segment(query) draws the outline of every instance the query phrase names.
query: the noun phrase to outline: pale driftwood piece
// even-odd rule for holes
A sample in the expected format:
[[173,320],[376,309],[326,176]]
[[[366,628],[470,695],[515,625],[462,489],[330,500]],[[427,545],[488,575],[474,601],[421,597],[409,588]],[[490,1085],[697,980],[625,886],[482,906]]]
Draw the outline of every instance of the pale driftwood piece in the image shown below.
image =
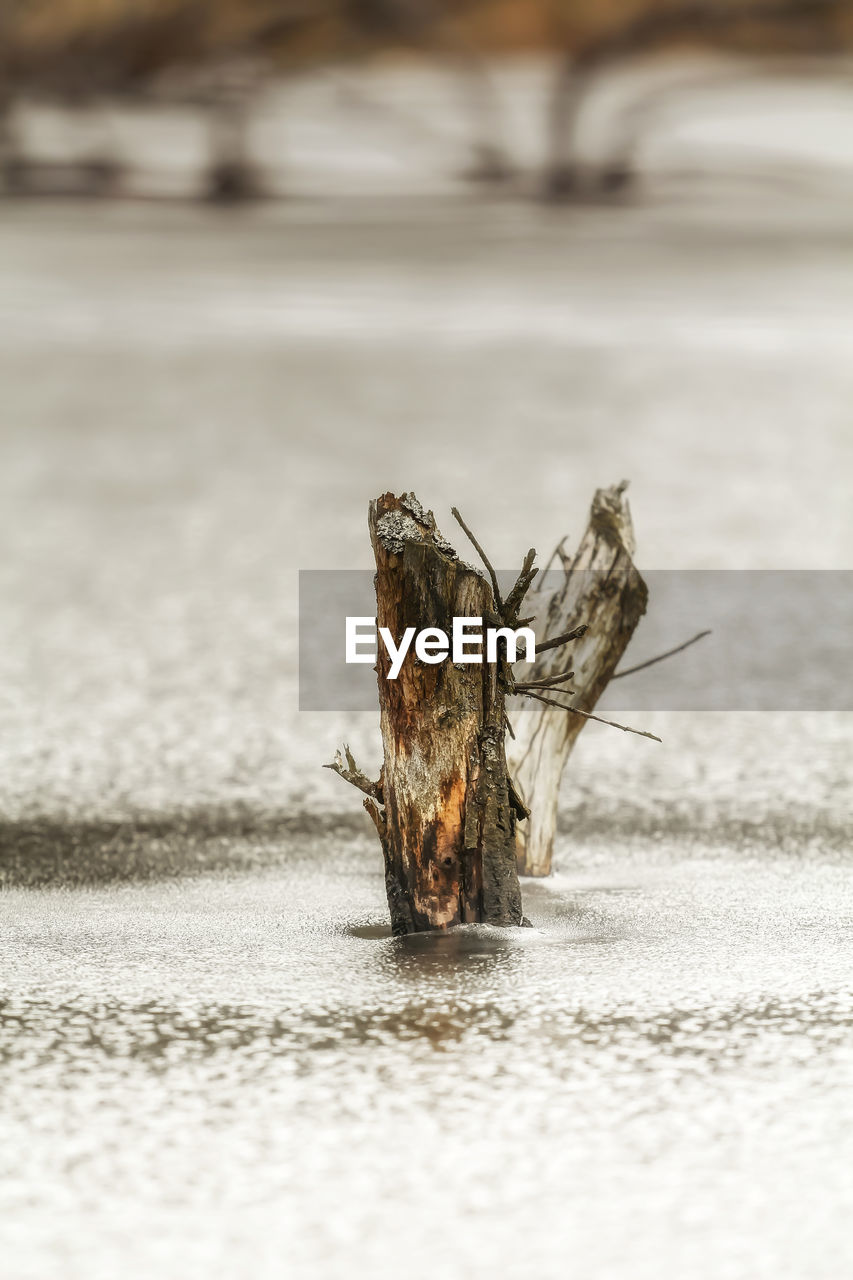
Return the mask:
[[[513,707],[514,740],[507,745],[508,766],[519,795],[531,817],[517,829],[518,867],[523,874],[540,876],[550,874],[560,780],[571,749],[615,669],[647,604],[647,587],[633,563],[634,542],[632,523],[623,485],[596,492],[588,526],[573,560],[562,557],[564,580],[556,590],[549,590],[543,577],[528,599],[528,607],[536,612],[536,631],[544,640],[537,644],[537,660],[523,675],[517,674],[518,690],[530,692]],[[569,665],[573,668],[573,695],[553,687]],[[565,706],[539,692],[544,686],[565,698]],[[577,633],[570,655],[563,648],[566,634]],[[569,702],[584,715],[567,713]]]
[[[387,678],[390,662],[385,646],[379,645],[377,667],[384,759],[379,783],[371,784],[348,753],[329,766],[367,795],[364,804],[377,828],[384,854],[386,890],[395,935],[473,923],[511,926],[523,923],[516,857],[516,821],[524,812],[508,778],[504,747],[505,687],[500,664],[423,663],[410,650],[395,681]],[[413,494],[386,494],[370,504],[369,527],[376,563],[377,622],[399,642],[406,627],[438,627],[450,634],[454,616],[500,617],[491,585],[483,574],[462,562]]]

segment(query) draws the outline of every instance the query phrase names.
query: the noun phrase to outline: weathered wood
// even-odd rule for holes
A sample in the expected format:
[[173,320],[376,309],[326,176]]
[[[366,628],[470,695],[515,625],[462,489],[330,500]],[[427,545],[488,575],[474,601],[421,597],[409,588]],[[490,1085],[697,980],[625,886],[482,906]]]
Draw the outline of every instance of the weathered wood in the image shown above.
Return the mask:
[[[548,875],[551,867],[560,780],[571,750],[586,721],[585,715],[567,714],[559,699],[590,715],[613,673],[647,604],[647,587],[632,561],[635,542],[624,484],[595,493],[589,524],[573,560],[560,553],[564,581],[554,591],[541,577],[538,589],[529,593],[527,609],[535,613],[537,634],[546,642],[537,644],[537,662],[516,677],[520,691],[527,689],[530,696],[514,703],[512,717],[514,736],[507,751],[510,772],[523,804],[530,810],[530,819],[518,828],[518,870],[527,875]],[[569,654],[557,640],[576,630],[580,632]],[[571,681],[571,698],[560,687],[559,676]]]
[[[479,618],[483,626],[515,629],[537,622],[536,659],[524,675],[512,668],[505,648],[498,651],[498,662],[424,661],[410,648],[392,678],[393,657],[383,639],[376,652],[384,763],[377,783],[360,771],[347,746],[328,767],[365,794],[364,806],[377,828],[384,856],[386,888],[394,933],[402,934],[468,923],[523,924],[518,872],[541,875],[550,871],[560,778],[572,746],[587,718],[653,739],[653,734],[595,716],[592,710],[613,673],[647,604],[647,588],[633,563],[633,533],[623,485],[596,492],[586,533],[573,560],[558,549],[564,575],[556,591],[541,581],[524,606],[534,617],[518,617],[535,577],[535,551],[529,551],[514,586],[503,599],[489,559],[456,509],[452,512],[484,561],[489,576],[463,562],[413,494],[386,494],[369,505],[369,528],[376,564],[377,627],[397,648],[408,628],[452,634],[454,618]],[[511,726],[504,707],[507,695],[516,695]]]
[[[523,923],[516,857],[516,823],[522,811],[508,780],[505,753],[505,677],[500,664],[423,663],[409,650],[397,679],[389,679],[390,658],[383,645],[378,646],[377,669],[384,761],[379,782],[371,785],[348,753],[329,766],[367,794],[364,804],[377,827],[385,860],[385,878],[393,931],[401,934],[477,922],[509,927]],[[450,634],[454,616],[501,620],[491,585],[484,575],[464,562],[437,529],[434,518],[411,494],[386,494],[370,504],[369,527],[376,563],[377,626],[387,627],[398,644],[406,627],[437,627]]]

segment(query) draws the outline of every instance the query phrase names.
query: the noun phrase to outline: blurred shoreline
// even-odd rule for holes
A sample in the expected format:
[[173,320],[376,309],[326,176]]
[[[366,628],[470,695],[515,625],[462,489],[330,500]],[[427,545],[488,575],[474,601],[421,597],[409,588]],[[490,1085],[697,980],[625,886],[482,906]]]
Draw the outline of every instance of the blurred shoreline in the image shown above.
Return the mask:
[[[591,164],[606,153],[631,111],[645,113],[638,153],[641,189],[691,180],[715,185],[778,188],[779,194],[850,192],[853,182],[853,62],[838,58],[817,65],[810,75],[769,71],[761,64],[708,56],[686,55],[641,63],[603,77],[584,112],[580,159]],[[311,198],[436,199],[478,191],[470,173],[478,126],[468,90],[455,67],[425,61],[333,68],[268,83],[252,101],[248,114],[247,157],[257,172],[263,197],[290,200]],[[106,101],[76,108],[25,102],[14,111],[13,122],[21,150],[33,166],[46,169],[41,181],[49,192],[51,168],[56,181],[70,183],[72,168],[109,159],[118,165],[108,199],[194,199],[202,192],[209,143],[205,111],[175,104],[123,105]],[[557,61],[551,56],[515,56],[483,64],[493,98],[494,140],[510,164],[505,180],[483,185],[478,198],[499,200],[538,197],[547,155],[547,120]],[[604,204],[633,199],[630,193],[600,200]]]

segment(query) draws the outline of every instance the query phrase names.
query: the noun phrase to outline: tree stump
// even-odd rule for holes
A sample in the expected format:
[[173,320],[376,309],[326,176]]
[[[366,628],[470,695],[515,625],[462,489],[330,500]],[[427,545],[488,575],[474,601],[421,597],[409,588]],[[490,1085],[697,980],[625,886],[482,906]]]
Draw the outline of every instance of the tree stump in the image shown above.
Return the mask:
[[[537,661],[523,678],[547,694],[551,683],[561,674],[572,679],[574,708],[591,714],[614,671],[647,605],[647,587],[633,563],[634,540],[632,523],[623,485],[595,492],[588,526],[573,560],[559,552],[564,571],[563,582],[553,591],[542,584],[527,598],[530,611],[535,612],[537,636],[566,632],[585,622],[588,628],[575,644],[571,665],[575,672],[566,674],[567,662],[562,648],[537,649]],[[586,722],[584,716],[568,714],[556,701],[524,700],[513,710],[512,721],[515,737],[508,745],[509,766],[520,798],[530,812],[530,819],[518,831],[519,870],[523,874],[539,876],[550,874],[561,776],[573,746]]]
[[[404,934],[468,923],[515,926],[523,923],[516,853],[516,823],[524,812],[509,781],[504,747],[506,690],[500,663],[455,664],[448,659],[431,665],[418,659],[410,648],[397,679],[388,679],[390,658],[379,644],[377,669],[384,761],[379,781],[373,785],[361,774],[348,751],[329,766],[366,793],[365,806],[377,828],[385,861],[385,881],[394,934]],[[387,627],[398,644],[406,628],[438,628],[450,635],[454,617],[481,618],[484,626],[504,624],[491,586],[485,575],[462,561],[413,494],[385,494],[369,505],[369,527],[376,563],[377,627]]]

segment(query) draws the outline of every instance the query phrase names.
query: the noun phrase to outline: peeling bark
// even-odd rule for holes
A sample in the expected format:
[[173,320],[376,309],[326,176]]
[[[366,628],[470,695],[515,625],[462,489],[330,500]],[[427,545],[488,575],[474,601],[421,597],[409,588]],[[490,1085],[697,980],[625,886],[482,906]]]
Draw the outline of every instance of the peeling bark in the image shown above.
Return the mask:
[[532,590],[526,603],[530,612],[535,612],[537,634],[543,638],[588,624],[588,629],[575,641],[570,662],[563,647],[537,646],[537,661],[523,678],[527,689],[534,682],[531,699],[514,704],[512,718],[514,738],[508,745],[509,766],[521,801],[530,811],[530,818],[518,830],[518,864],[520,873],[539,876],[550,874],[560,780],[571,750],[586,721],[581,715],[566,714],[565,708],[535,699],[558,692],[554,687],[570,666],[574,669],[572,706],[590,714],[612,675],[647,604],[647,587],[633,563],[634,539],[629,507],[622,486],[597,491],[592,504],[589,524],[573,560],[563,556],[564,580],[556,590]]

